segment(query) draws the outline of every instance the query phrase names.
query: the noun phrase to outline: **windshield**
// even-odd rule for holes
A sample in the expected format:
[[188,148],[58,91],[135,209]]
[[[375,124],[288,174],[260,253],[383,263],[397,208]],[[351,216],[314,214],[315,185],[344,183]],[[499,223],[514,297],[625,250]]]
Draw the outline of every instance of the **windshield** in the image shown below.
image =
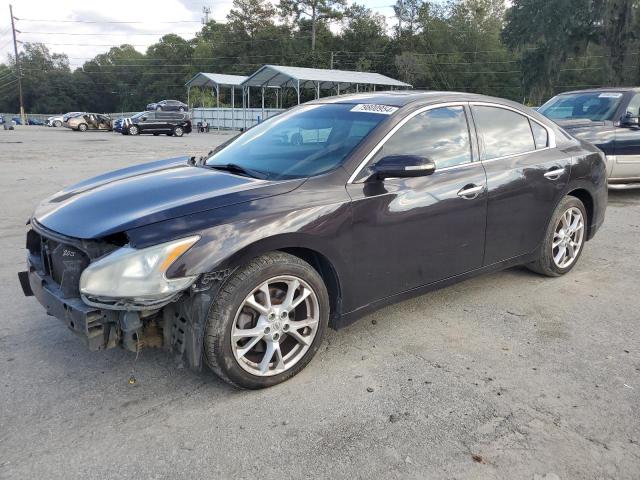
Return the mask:
[[259,172],[265,178],[273,180],[307,177],[327,172],[342,164],[347,155],[389,114],[398,109],[390,107],[379,108],[386,113],[372,113],[353,104],[320,104],[318,105],[307,105],[290,110],[268,120],[252,128],[225,147],[211,156],[205,163],[208,167],[235,165],[247,171]]
[[136,119],[142,117],[146,112],[144,111],[142,112],[140,112],[135,114],[131,117],[129,118]]
[[559,120],[584,119],[594,121],[603,121],[612,119],[619,105],[623,95],[621,92],[588,92],[586,93],[564,94],[554,97],[546,103],[538,110],[540,113],[553,120]]

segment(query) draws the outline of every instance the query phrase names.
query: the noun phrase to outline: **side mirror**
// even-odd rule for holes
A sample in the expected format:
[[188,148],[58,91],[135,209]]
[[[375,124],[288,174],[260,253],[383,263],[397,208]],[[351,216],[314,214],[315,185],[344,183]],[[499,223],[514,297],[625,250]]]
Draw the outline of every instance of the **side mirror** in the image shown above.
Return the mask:
[[638,116],[634,116],[631,112],[627,112],[623,117],[620,122],[621,126],[630,127],[639,127],[640,125],[640,119]]
[[394,155],[384,157],[372,166],[374,177],[379,179],[392,178],[406,178],[427,176],[433,174],[436,169],[435,163],[424,157],[413,155]]
[[148,119],[146,118],[148,117],[145,116],[141,117],[141,119],[142,121],[146,121]]

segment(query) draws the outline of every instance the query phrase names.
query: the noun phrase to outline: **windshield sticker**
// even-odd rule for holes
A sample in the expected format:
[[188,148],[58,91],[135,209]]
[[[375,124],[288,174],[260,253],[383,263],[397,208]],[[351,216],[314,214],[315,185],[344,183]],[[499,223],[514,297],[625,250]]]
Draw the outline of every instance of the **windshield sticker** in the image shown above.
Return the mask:
[[364,112],[381,114],[386,115],[390,115],[397,111],[398,107],[376,104],[358,104],[349,111],[356,112]]
[[599,98],[618,98],[622,97],[622,93],[616,92],[608,92],[604,93],[599,94]]

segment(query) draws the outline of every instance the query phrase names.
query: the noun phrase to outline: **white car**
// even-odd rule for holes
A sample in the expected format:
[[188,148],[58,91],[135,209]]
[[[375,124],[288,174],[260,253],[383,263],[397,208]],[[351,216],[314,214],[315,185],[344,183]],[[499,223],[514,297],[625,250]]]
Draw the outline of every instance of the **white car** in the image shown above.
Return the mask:
[[57,116],[48,117],[46,121],[45,120],[45,125],[49,127],[61,127],[63,123],[63,115],[59,115]]

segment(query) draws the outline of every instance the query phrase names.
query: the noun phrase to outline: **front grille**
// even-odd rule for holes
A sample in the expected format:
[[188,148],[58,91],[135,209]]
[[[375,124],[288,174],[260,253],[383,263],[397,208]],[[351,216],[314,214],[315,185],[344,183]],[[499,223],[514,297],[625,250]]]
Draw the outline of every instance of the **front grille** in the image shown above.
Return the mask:
[[80,297],[79,284],[81,275],[85,268],[95,259],[114,250],[118,246],[104,242],[69,238],[48,231],[43,227],[34,222],[34,228],[27,233],[27,248],[33,265],[57,284],[63,294],[63,298],[75,298]]

